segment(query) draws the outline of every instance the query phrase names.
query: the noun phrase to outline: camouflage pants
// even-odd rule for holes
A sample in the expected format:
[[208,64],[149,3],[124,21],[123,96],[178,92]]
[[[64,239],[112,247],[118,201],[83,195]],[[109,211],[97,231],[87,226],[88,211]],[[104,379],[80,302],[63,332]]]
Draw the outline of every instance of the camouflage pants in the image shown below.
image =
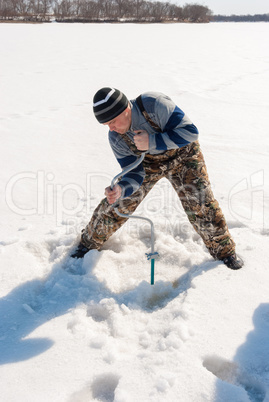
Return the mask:
[[[216,259],[221,259],[235,252],[235,244],[230,234],[223,214],[218,203],[214,197],[210,184],[202,152],[197,141],[182,148],[174,150],[168,151],[161,155],[146,155],[143,164],[146,174],[144,181],[140,188],[131,196],[120,201],[118,208],[120,212],[130,214],[134,212],[137,207],[157,182],[162,178],[167,178],[174,188],[179,197],[190,222],[196,231],[202,238],[211,255]],[[105,197],[101,202],[94,212],[90,222],[82,232],[81,241],[87,248],[99,250],[109,237],[126,222],[127,218],[119,217]]]

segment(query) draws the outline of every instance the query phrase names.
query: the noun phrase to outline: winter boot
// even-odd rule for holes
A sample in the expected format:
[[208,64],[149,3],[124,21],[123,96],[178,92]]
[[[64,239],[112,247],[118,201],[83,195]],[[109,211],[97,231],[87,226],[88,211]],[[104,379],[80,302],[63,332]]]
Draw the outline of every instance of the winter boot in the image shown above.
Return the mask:
[[244,264],[243,260],[235,254],[233,254],[227,257],[223,258],[223,260],[222,260],[227,267],[233,269],[233,270],[237,270],[241,268]]
[[90,250],[81,243],[80,242],[73,254],[71,254],[72,259],[73,258],[75,258],[79,259],[84,257],[86,253]]

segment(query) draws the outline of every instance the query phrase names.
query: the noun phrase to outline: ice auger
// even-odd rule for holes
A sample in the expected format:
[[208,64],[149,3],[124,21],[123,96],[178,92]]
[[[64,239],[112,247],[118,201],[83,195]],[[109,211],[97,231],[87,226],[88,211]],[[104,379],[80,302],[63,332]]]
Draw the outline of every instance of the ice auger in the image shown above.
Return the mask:
[[[148,218],[134,215],[124,214],[120,212],[119,211],[117,207],[120,205],[116,201],[113,205],[115,211],[119,216],[127,218],[131,218],[145,220],[150,223],[151,227],[151,252],[146,254],[147,259],[151,261],[151,285],[155,284],[154,283],[154,271],[155,259],[158,255],[158,252],[154,251],[154,225],[152,221]],[[145,153],[142,153],[140,157],[133,163],[128,166],[121,172],[112,179],[111,186],[111,190],[116,185],[118,180],[123,176],[138,166],[143,160],[145,156]]]

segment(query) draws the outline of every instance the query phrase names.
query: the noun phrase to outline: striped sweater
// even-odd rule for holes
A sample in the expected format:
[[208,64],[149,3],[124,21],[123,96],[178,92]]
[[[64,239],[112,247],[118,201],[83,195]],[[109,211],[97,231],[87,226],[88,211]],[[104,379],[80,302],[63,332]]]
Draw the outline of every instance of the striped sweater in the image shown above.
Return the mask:
[[[135,100],[131,100],[130,104],[132,112],[132,119],[131,126],[127,134],[133,140],[135,130],[146,130],[149,135],[149,150],[146,152],[152,155],[161,154],[168,150],[180,148],[198,139],[198,131],[196,127],[178,106],[167,96],[161,93],[153,92],[142,93],[142,101],[145,109],[152,120],[162,129],[161,133],[155,131],[152,127],[146,120],[142,114]],[[137,159],[137,157],[128,146],[120,134],[114,131],[109,131],[109,141],[115,156],[123,170]],[[133,170],[122,177],[118,183],[122,190],[121,198],[125,198],[133,194],[141,185],[144,179],[145,174],[142,162],[138,167]]]

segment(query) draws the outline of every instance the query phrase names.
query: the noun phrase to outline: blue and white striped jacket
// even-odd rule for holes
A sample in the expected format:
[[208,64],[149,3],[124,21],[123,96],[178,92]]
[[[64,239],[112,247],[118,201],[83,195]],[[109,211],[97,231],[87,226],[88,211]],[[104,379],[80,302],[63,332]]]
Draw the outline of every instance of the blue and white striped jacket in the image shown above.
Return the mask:
[[[178,106],[167,96],[161,93],[153,92],[147,92],[141,95],[143,104],[149,116],[162,129],[161,133],[155,131],[142,114],[135,100],[131,100],[130,104],[132,112],[132,121],[131,126],[127,134],[133,140],[135,130],[146,130],[149,135],[149,149],[147,153],[153,155],[161,154],[168,150],[180,148],[198,139],[198,131],[196,127]],[[114,131],[109,131],[109,141],[112,149],[122,169],[124,169],[136,160],[137,156],[133,152],[128,146],[120,134]],[[145,173],[142,162],[138,167],[125,175],[122,178],[118,183],[122,189],[122,193],[121,198],[125,198],[133,194],[141,185],[145,177]]]

